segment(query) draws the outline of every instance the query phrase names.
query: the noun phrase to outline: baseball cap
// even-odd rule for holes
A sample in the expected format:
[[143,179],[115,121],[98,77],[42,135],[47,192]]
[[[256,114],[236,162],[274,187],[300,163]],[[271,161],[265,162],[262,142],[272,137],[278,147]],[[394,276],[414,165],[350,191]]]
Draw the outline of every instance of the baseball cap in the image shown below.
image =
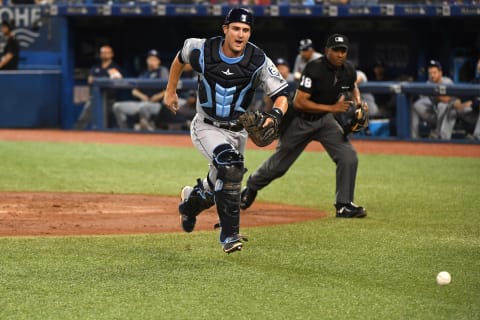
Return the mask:
[[435,60],[429,60],[428,65],[428,67],[436,67],[441,70],[442,68],[442,67],[439,61]]
[[159,56],[159,54],[157,50],[153,49],[152,49],[148,51],[147,56],[147,57],[154,56],[158,58]]
[[343,35],[339,34],[332,34],[327,40],[326,47],[330,49],[337,48],[343,48],[348,49],[349,47],[349,41],[347,37]]
[[304,51],[309,49],[313,47],[313,43],[311,39],[302,39],[300,42],[299,47],[299,51]]
[[288,65],[287,61],[283,58],[277,58],[275,61],[275,65],[285,65],[289,66]]
[[224,24],[227,25],[233,22],[239,22],[247,24],[251,27],[253,27],[253,25],[254,21],[252,12],[248,9],[244,8],[232,8],[228,13],[225,18]]

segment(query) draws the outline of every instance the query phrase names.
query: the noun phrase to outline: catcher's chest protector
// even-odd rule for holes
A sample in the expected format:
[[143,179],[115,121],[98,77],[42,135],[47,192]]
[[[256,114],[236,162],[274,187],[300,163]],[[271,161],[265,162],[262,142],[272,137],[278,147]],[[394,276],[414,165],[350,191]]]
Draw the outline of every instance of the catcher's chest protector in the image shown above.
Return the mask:
[[265,62],[265,56],[264,52],[252,44],[248,43],[245,49],[243,57],[238,63],[231,64],[224,62],[220,56],[219,52],[223,37],[216,37],[206,40],[203,49],[203,56],[201,50],[196,50],[192,51],[190,59],[193,69],[203,75],[199,83],[199,100],[200,104],[209,115],[215,118],[223,120],[229,120],[237,118],[239,114],[248,109],[254,94],[255,89],[253,83],[257,71],[262,67]]

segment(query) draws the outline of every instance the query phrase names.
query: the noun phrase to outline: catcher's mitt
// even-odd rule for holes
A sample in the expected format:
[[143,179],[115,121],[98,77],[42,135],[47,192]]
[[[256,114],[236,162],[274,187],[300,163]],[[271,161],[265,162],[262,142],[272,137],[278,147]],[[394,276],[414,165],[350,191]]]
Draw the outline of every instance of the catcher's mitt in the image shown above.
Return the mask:
[[352,132],[358,132],[368,127],[368,105],[364,102],[359,103],[361,104],[356,105],[352,103],[347,111],[343,113],[336,113],[335,118],[342,128],[345,136]]
[[[262,113],[258,111],[254,112],[248,111],[241,115],[238,120],[241,125],[246,129],[250,138],[254,143],[256,145],[260,147],[264,147],[270,144],[278,137],[279,133],[279,125],[283,114],[281,110],[277,108],[273,108],[271,112],[264,112]],[[264,127],[263,126],[265,122],[269,117],[273,120],[268,126]]]

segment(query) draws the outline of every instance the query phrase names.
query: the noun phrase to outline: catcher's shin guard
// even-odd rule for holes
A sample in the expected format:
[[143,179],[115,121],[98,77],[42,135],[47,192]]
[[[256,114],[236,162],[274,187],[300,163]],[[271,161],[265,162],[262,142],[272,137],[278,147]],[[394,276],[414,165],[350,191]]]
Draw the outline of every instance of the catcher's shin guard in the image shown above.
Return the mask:
[[229,144],[223,144],[215,148],[213,164],[217,170],[217,179],[215,185],[215,200],[221,227],[220,240],[223,243],[227,237],[231,237],[239,233],[240,209],[241,183],[244,172],[244,159],[242,155]]
[[[197,179],[197,185],[192,188],[186,187],[182,190],[182,200],[179,206],[179,211],[181,215],[182,223],[182,227],[185,232],[192,232],[194,228],[196,221],[196,216],[200,214],[202,211],[207,209],[211,207],[215,204],[214,197],[213,193],[204,189],[203,183],[201,179]],[[186,194],[189,190],[187,190],[191,188],[191,191],[189,195]]]

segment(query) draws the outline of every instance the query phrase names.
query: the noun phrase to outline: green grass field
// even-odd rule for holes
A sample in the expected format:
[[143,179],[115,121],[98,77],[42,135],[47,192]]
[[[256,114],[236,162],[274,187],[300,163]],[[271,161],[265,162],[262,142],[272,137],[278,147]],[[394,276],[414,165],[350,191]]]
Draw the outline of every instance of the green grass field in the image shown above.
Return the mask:
[[[241,230],[251,238],[242,252],[226,256],[218,244],[217,232],[204,232],[119,236],[44,237],[0,237],[0,319],[480,319],[480,159],[374,155],[359,154],[360,166],[357,183],[356,202],[367,207],[369,215],[366,219],[342,220],[334,218],[334,165],[325,153],[304,153],[285,176],[273,183],[259,194],[258,200],[300,205],[328,211],[328,218],[305,223]],[[112,145],[13,142],[0,142],[0,190],[107,192],[176,195],[181,185],[194,183],[196,177],[204,176],[208,168],[205,161],[195,149]],[[269,155],[269,151],[248,151],[246,163],[250,173]],[[453,280],[449,286],[437,286],[435,275],[442,270],[450,271]]]

